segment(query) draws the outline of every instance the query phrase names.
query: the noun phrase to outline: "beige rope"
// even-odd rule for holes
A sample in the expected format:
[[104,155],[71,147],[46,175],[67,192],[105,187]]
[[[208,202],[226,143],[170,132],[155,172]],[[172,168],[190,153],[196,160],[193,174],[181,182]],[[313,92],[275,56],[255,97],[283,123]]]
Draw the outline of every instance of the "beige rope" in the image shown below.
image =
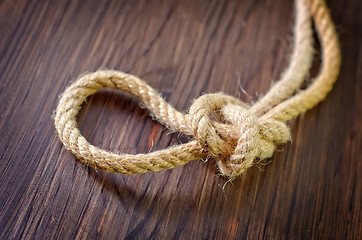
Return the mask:
[[[61,96],[55,115],[55,126],[63,145],[85,163],[100,170],[129,174],[168,169],[185,164],[193,160],[211,156],[215,158],[222,174],[231,177],[238,176],[253,164],[256,159],[264,159],[272,156],[277,145],[287,142],[290,138],[290,131],[285,122],[316,105],[323,100],[332,87],[338,75],[340,66],[340,55],[338,39],[326,5],[324,0],[296,0],[295,44],[290,63],[281,80],[273,86],[269,92],[255,104],[250,107],[234,97],[219,93],[204,95],[195,100],[190,108],[189,113],[185,115],[179,112],[166,102],[157,92],[138,77],[118,71],[104,70],[84,75],[78,78],[75,83],[69,86]],[[88,96],[105,87],[113,88],[125,91],[139,98],[155,117],[170,129],[194,136],[195,139],[187,143],[171,147],[166,149],[145,154],[116,154],[99,148],[90,144],[81,134],[78,128],[76,118],[81,106]],[[310,13],[313,18],[319,37],[322,49],[322,66],[319,74],[310,86],[304,92],[299,89],[311,67],[313,47]],[[211,120],[209,115],[215,112],[219,113],[222,119],[221,123]]]

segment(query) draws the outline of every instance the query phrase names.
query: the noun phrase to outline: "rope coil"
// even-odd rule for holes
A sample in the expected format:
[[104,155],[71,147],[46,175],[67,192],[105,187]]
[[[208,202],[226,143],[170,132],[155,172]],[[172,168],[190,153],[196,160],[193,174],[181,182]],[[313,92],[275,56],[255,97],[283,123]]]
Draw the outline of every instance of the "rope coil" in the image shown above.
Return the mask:
[[[286,122],[313,107],[323,100],[332,87],[338,75],[340,66],[340,53],[337,35],[324,0],[296,0],[295,45],[290,63],[281,80],[275,84],[265,96],[252,106],[248,105],[233,97],[222,93],[207,94],[200,97],[193,102],[188,114],[182,114],[166,102],[157,92],[138,77],[118,71],[102,70],[82,76],[69,86],[61,96],[55,115],[55,127],[64,146],[85,163],[100,170],[129,174],[168,169],[208,156],[214,157],[222,174],[232,178],[241,174],[252,165],[256,159],[263,159],[270,158],[273,154],[277,145],[290,141],[290,131]],[[170,129],[194,136],[196,138],[188,143],[145,154],[116,154],[91,145],[81,134],[78,128],[76,118],[83,103],[88,96],[105,87],[123,90],[139,98],[156,118]],[[323,53],[320,73],[306,90],[300,91],[300,86],[306,78],[312,63],[313,53],[313,40],[311,24],[311,15],[317,30]],[[218,112],[222,118],[221,122],[210,120],[210,114]]]

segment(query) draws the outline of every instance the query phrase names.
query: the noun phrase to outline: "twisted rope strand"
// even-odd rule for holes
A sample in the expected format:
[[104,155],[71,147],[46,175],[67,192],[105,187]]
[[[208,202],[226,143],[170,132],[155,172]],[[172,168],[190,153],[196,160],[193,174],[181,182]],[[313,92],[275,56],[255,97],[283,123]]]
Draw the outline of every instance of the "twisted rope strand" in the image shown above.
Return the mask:
[[273,118],[282,121],[287,121],[299,115],[312,108],[325,98],[326,96],[331,90],[339,74],[341,62],[341,56],[338,38],[336,31],[325,1],[319,0],[320,1],[307,0],[307,3],[313,16],[321,45],[322,53],[322,58],[321,69],[318,75],[312,84],[305,90],[286,101],[282,102],[268,113],[263,116],[265,118]]
[[296,22],[294,31],[295,35],[294,40],[294,48],[288,68],[285,71],[280,80],[276,82],[266,95],[253,105],[250,110],[254,116],[258,117],[271,109],[276,105],[293,95],[299,88],[305,79],[311,67],[313,58],[313,33],[311,25],[311,17],[308,8],[304,2],[304,0],[298,0],[295,2],[296,14]]
[[[339,73],[340,57],[338,39],[326,5],[323,0],[296,0],[295,46],[289,66],[282,77],[260,101],[250,107],[233,97],[221,93],[209,94],[204,95],[194,101],[188,114],[182,114],[170,105],[152,88],[143,81],[135,76],[121,72],[111,70],[94,72],[79,77],[76,82],[69,86],[61,96],[55,115],[55,127],[64,146],[85,163],[100,170],[129,174],[168,169],[205,157],[209,155],[215,158],[221,172],[225,175],[232,178],[241,174],[253,164],[255,159],[264,159],[272,156],[276,145],[287,142],[290,138],[290,131],[285,122],[311,108],[325,98],[326,94],[330,91]],[[170,129],[196,137],[190,142],[145,154],[116,154],[91,145],[81,134],[77,126],[76,118],[81,106],[88,96],[105,87],[113,88],[125,91],[139,98],[155,117]],[[305,90],[293,96],[299,88],[311,67],[313,48],[310,11],[314,20],[321,43],[323,56],[321,71],[312,84]],[[209,115],[217,111],[222,118],[221,122],[211,120]]]

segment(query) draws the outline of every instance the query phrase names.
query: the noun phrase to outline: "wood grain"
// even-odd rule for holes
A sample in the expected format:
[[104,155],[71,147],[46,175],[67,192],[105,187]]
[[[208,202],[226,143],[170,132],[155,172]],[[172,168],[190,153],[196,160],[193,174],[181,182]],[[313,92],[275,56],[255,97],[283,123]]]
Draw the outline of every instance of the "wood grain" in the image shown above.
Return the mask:
[[[52,116],[60,93],[81,73],[102,68],[116,69],[136,74],[144,79],[179,110],[186,111],[194,98],[203,93],[222,91],[251,103],[268,90],[272,82],[277,80],[287,64],[291,51],[294,13],[292,1],[281,0],[245,1],[222,0],[97,1],[93,0],[16,1],[2,0],[0,4],[0,224],[0,239],[340,239],[362,239],[361,209],[362,195],[362,107],[362,20],[361,16],[362,2],[358,0],[342,1],[332,0],[328,2],[339,32],[342,46],[343,62],[339,80],[325,101],[291,123],[293,141],[281,147],[270,161],[253,168],[242,177],[225,186],[226,180],[218,175],[214,160],[199,161],[168,171],[129,176],[99,172],[82,164],[62,146],[55,133]],[[83,107],[79,119],[80,130],[90,142],[105,149],[130,153],[146,152],[187,141],[187,137],[169,133],[163,126],[152,120],[135,99],[124,93],[106,89],[93,95]],[[240,86],[244,88],[250,97],[242,93]]]

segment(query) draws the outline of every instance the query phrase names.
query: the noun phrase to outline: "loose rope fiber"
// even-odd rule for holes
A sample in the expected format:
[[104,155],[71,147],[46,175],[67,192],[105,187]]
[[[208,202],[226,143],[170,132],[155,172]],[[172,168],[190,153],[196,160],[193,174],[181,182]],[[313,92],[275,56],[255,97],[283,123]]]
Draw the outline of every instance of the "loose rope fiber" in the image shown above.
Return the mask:
[[[280,80],[271,88],[269,92],[254,105],[250,106],[231,96],[222,93],[206,94],[195,100],[190,108],[188,114],[183,114],[172,107],[157,92],[138,77],[118,71],[102,70],[79,77],[73,84],[69,86],[61,96],[55,115],[55,125],[60,139],[66,148],[84,163],[101,170],[126,174],[140,173],[170,169],[188,162],[209,156],[215,158],[221,173],[231,178],[238,176],[254,164],[257,159],[263,160],[272,156],[277,145],[285,143],[291,139],[290,132],[286,122],[313,107],[325,98],[336,80],[340,69],[340,48],[335,28],[324,0],[296,0],[296,15],[294,48],[290,63]],[[84,101],[98,90],[106,87],[122,90],[138,97],[156,118],[170,129],[194,136],[194,141],[145,154],[115,154],[92,145],[82,136],[77,124],[77,116]],[[311,16],[313,20],[320,40],[322,52],[322,60],[320,72],[308,88],[301,90],[300,86],[306,78],[311,67],[313,55],[313,37]],[[210,120],[210,115],[216,112],[221,116],[221,122]]]

